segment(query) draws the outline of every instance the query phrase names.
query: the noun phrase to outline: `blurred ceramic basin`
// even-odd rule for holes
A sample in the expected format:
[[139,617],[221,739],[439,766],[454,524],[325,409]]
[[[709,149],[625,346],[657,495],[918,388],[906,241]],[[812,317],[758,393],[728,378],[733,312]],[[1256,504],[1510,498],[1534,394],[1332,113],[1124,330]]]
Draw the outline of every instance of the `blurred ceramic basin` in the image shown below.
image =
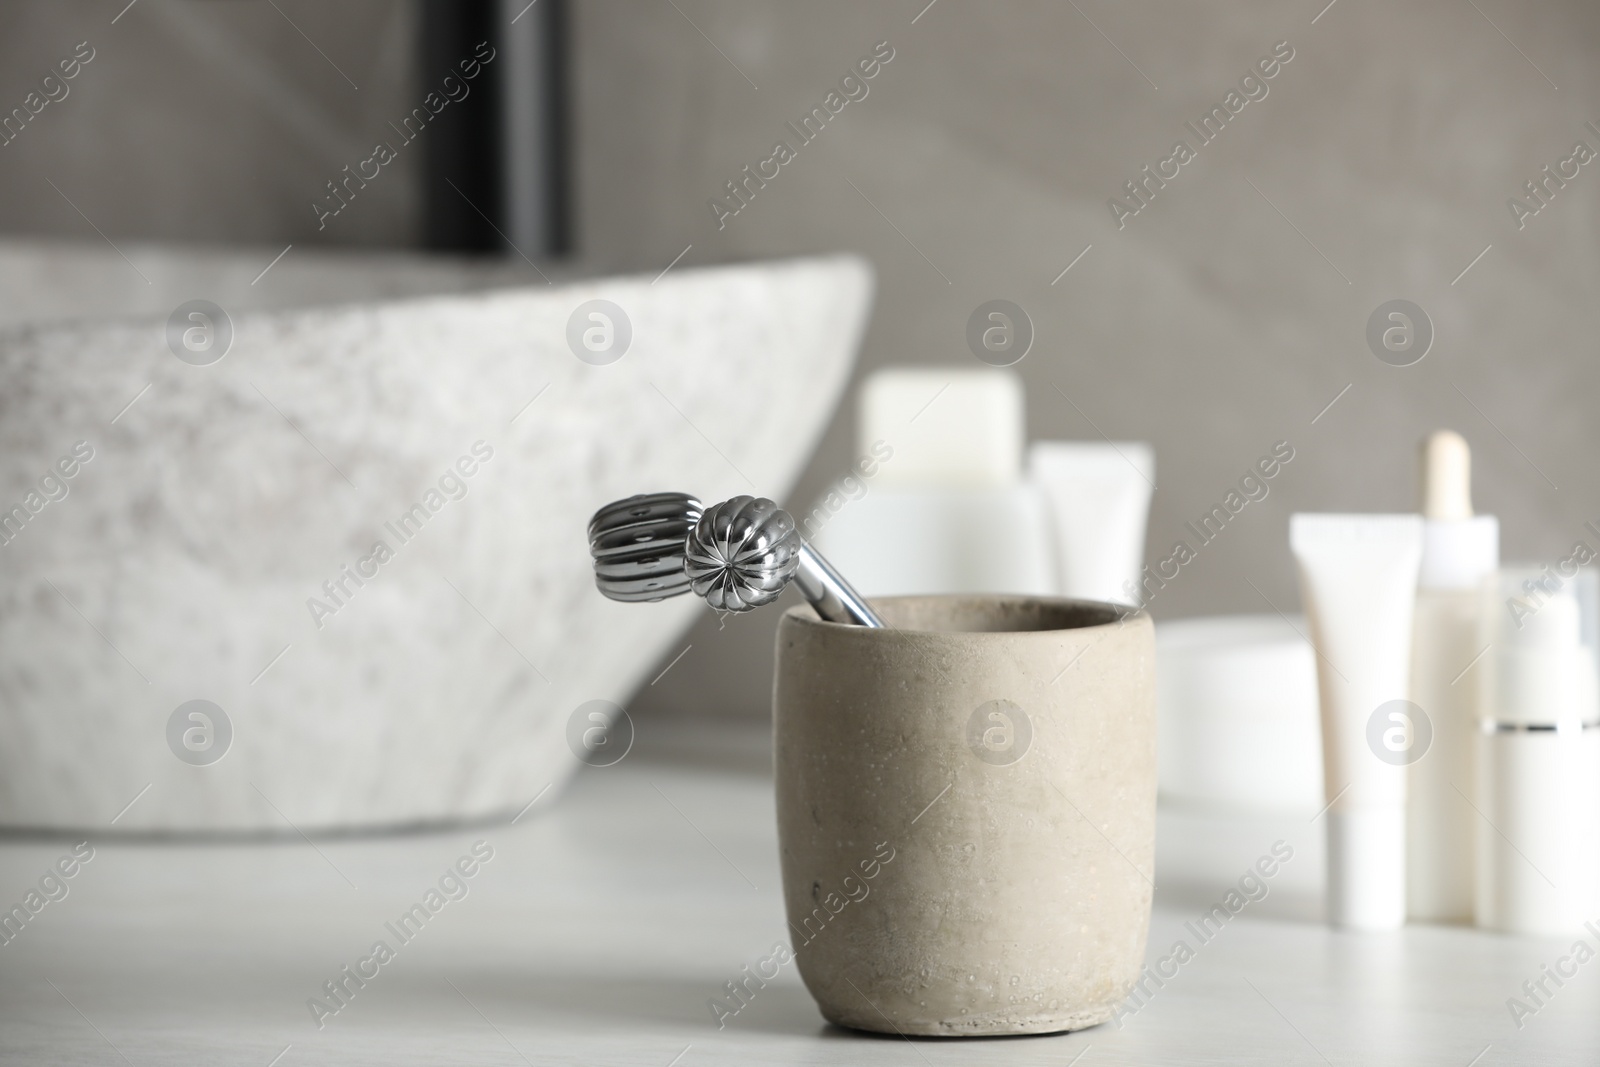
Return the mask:
[[[153,284],[133,318],[93,319],[100,275],[84,270],[74,297],[55,291],[79,275],[60,271],[40,319],[0,331],[0,509],[24,508],[0,554],[0,826],[117,831],[302,831],[405,826],[513,814],[580,765],[567,740],[569,717],[593,698],[623,703],[706,606],[690,597],[645,606],[610,603],[592,587],[584,524],[599,504],[640,491],[678,489],[717,499],[745,491],[783,498],[806,462],[846,383],[870,304],[871,274],[858,259],[815,259],[565,284],[272,311],[238,311],[258,262],[226,259],[202,278],[180,253],[132,253]],[[219,362],[193,366],[168,349],[167,311],[147,307],[155,292],[232,304],[232,347]],[[475,268],[428,265],[408,274],[346,256],[356,282],[307,286],[289,269],[276,282],[320,294],[469,289],[508,279]],[[627,353],[607,366],[575,357],[568,322],[590,300],[611,301],[632,325]],[[195,699],[220,707],[233,735],[220,761],[199,765],[179,752],[215,752],[168,737],[176,708]],[[93,454],[67,478],[46,476],[76,448]],[[0,249],[0,284],[18,287],[17,257]]]

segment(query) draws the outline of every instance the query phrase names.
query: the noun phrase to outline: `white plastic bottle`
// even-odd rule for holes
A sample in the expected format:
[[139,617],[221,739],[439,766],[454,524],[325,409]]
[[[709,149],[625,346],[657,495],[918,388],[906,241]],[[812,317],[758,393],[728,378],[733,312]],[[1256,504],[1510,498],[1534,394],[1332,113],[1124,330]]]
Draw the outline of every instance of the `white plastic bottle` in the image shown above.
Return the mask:
[[1485,599],[1483,591],[1498,567],[1498,524],[1495,516],[1473,516],[1470,492],[1470,453],[1466,440],[1452,431],[1437,431],[1423,440],[1421,457],[1424,542],[1414,620],[1410,699],[1428,716],[1432,732],[1430,747],[1409,768],[1407,815],[1407,912],[1412,921],[1471,923],[1474,913],[1474,850],[1476,817],[1468,801],[1475,793],[1474,765],[1480,689],[1476,675],[1485,643],[1480,637]]
[[1549,935],[1577,933],[1592,916],[1600,894],[1600,681],[1596,660],[1596,582],[1594,573],[1556,574],[1548,568],[1503,570],[1489,618],[1493,647],[1483,679],[1485,716],[1479,740],[1476,909],[1478,925],[1510,933]]

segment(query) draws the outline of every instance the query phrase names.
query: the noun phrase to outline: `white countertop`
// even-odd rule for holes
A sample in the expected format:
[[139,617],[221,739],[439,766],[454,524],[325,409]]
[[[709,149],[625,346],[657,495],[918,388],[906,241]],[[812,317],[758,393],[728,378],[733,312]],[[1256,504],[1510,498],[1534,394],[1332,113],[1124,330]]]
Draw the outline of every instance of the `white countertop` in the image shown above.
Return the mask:
[[[653,726],[644,723],[639,749],[613,768],[585,770],[562,796],[545,795],[517,821],[438,833],[255,843],[96,843],[94,856],[0,953],[0,1062],[36,1064],[280,1064],[600,1064],[690,1067],[709,1064],[1219,1064],[1594,1064],[1600,1061],[1600,962],[1588,962],[1518,1031],[1505,1003],[1571,944],[1417,926],[1393,935],[1341,935],[1315,923],[1319,829],[1298,816],[1248,821],[1162,812],[1151,962],[1183,936],[1197,951],[1126,1025],[1051,1037],[907,1040],[859,1035],[826,1025],[790,966],[720,1031],[706,1003],[739,968],[784,938],[771,789],[758,734],[680,734],[646,745]],[[494,852],[466,882],[467,896],[449,903],[319,1030],[305,1002],[346,964],[355,965],[379,938],[399,944],[386,928],[480,839]],[[1278,837],[1297,849],[1262,901],[1250,905],[1204,946],[1185,929]],[[0,838],[0,902],[17,901],[70,844],[55,838]]]

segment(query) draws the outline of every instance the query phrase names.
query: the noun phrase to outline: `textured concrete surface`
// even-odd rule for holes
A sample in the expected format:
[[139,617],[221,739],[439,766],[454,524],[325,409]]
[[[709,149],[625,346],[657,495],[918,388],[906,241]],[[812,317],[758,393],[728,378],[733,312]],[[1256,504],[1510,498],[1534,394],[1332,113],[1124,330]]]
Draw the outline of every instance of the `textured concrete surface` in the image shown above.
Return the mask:
[[1156,826],[1154,643],[1149,617],[1066,600],[980,597],[888,598],[876,602],[889,630],[822,623],[802,608],[786,614],[780,627],[774,698],[774,745],[784,894],[796,965],[827,1019],[853,1028],[936,1036],[987,1036],[1081,1029],[1108,1020],[1138,978],[1148,929]]
[[[690,598],[643,606],[607,601],[595,590],[584,527],[597,506],[640,491],[688,484],[714,499],[794,480],[847,378],[870,301],[871,277],[860,261],[836,258],[306,310],[237,315],[232,348],[220,361],[195,367],[168,350],[167,316],[11,328],[0,335],[0,499],[6,522],[0,578],[0,709],[8,742],[0,751],[0,825],[132,829],[269,830],[397,825],[515,810],[576,767],[568,720],[587,700],[623,701],[660,669],[653,666],[705,605]],[[568,348],[575,314],[599,298],[632,323],[632,344],[616,363],[593,365]],[[232,729],[183,742],[222,758],[203,767],[184,763],[169,717],[196,698],[213,702]],[[766,391],[787,398],[780,406],[751,402]]]

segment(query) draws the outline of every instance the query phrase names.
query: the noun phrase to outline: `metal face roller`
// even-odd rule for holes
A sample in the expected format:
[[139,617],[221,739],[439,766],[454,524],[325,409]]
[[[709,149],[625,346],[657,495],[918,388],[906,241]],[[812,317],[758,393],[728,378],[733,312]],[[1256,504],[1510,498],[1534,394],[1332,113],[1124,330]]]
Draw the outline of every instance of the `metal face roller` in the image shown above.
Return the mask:
[[682,493],[641,494],[608,505],[597,511],[589,523],[588,533],[598,589],[610,599],[628,602],[657,601],[690,591],[690,579],[684,572],[685,539],[700,519],[703,508],[698,499]]
[[706,510],[687,538],[685,568],[694,593],[719,610],[746,611],[776,599],[798,570],[801,544],[793,518],[769,499],[737,496]]
[[694,497],[676,492],[634,496],[599,509],[588,527],[598,589],[609,598],[624,601],[654,601],[692,591],[720,610],[742,612],[772,602],[792,580],[824,620],[880,628],[885,625],[831,565],[802,541],[793,518],[771,500],[741,495],[707,509]]

